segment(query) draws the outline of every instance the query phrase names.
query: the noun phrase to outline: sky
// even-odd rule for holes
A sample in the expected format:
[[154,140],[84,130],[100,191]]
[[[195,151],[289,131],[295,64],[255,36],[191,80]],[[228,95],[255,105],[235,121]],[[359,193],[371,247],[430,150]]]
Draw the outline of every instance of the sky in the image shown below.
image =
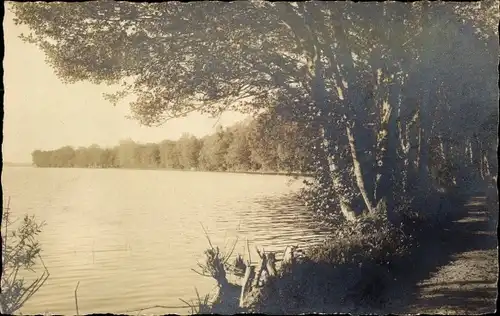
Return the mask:
[[45,54],[34,45],[25,43],[17,36],[27,29],[14,25],[13,14],[6,8],[3,24],[4,33],[5,56],[3,61],[4,71],[4,138],[2,148],[4,162],[31,163],[31,152],[36,149],[46,150],[58,148],[67,145],[76,147],[97,144],[103,147],[117,145],[119,141],[130,138],[137,142],[159,142],[166,139],[176,139],[187,132],[199,137],[214,132],[216,123],[227,126],[244,119],[244,115],[232,112],[224,114],[219,121],[200,114],[192,114],[185,118],[172,120],[159,127],[150,127],[142,126],[136,121],[124,117],[130,113],[128,104],[120,103],[115,107],[103,98],[102,93],[114,91],[109,87],[95,85],[85,82],[66,85],[59,80],[50,66],[45,63]]

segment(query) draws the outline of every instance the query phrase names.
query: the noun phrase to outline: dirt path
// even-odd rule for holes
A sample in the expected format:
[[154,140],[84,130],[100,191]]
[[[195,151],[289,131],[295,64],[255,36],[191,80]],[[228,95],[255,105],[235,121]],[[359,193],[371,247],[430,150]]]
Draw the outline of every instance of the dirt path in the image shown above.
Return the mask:
[[428,277],[417,283],[415,291],[415,298],[406,311],[410,313],[441,314],[478,314],[494,312],[496,308],[498,269],[497,232],[498,208],[488,210],[484,197],[474,197],[466,205],[467,215],[454,223],[452,228],[436,243],[436,247],[428,253],[430,258],[444,256],[448,258],[448,262],[437,266],[436,271],[431,272]]

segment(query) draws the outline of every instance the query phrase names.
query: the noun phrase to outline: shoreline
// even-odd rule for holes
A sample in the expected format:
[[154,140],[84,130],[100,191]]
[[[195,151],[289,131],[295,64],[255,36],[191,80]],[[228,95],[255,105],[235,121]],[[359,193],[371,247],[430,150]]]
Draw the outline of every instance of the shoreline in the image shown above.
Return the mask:
[[184,169],[162,168],[147,168],[143,167],[139,168],[130,168],[108,167],[48,167],[41,167],[33,165],[25,164],[3,164],[3,166],[8,167],[28,167],[44,169],[97,169],[130,170],[139,170],[162,171],[168,171],[191,172],[220,173],[242,174],[259,175],[276,175],[281,176],[302,177],[306,177],[308,178],[314,175],[311,173],[292,172],[278,171],[246,171],[230,170],[226,171],[208,170],[192,170]]
[[[393,235],[395,229],[380,222],[367,222],[374,229],[385,231],[386,238],[376,233],[371,236],[359,235],[347,235],[339,240],[333,240],[319,247],[306,250],[302,258],[284,254],[280,261],[273,252],[259,253],[258,265],[247,264],[241,283],[228,286],[219,283],[219,292],[212,304],[199,305],[198,313],[217,313],[222,314],[249,313],[297,314],[318,312],[335,313],[379,313],[383,314],[434,313],[470,314],[487,313],[494,311],[496,292],[496,272],[498,268],[496,228],[498,214],[485,203],[486,199],[480,194],[473,194],[461,202],[459,210],[450,210],[449,220],[436,226],[433,219],[406,223],[402,232]],[[375,252],[365,255],[362,265],[357,265],[358,258],[351,262],[357,256],[359,244],[370,244],[374,239],[383,242],[371,248]],[[352,280],[342,277],[357,270]],[[405,267],[413,264],[416,268],[409,274]],[[478,270],[470,274],[470,265]],[[260,275],[268,275],[261,280]],[[436,298],[435,293],[442,294]],[[280,265],[274,265],[282,260]]]

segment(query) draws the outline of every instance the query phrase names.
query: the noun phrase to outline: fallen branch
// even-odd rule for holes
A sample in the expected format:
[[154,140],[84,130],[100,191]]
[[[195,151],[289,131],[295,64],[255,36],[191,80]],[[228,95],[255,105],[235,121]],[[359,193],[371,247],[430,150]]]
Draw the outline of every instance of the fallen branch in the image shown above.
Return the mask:
[[247,295],[251,290],[252,282],[255,276],[255,267],[253,266],[247,265],[244,278],[242,280],[241,290],[239,306],[242,308],[245,306],[245,299]]

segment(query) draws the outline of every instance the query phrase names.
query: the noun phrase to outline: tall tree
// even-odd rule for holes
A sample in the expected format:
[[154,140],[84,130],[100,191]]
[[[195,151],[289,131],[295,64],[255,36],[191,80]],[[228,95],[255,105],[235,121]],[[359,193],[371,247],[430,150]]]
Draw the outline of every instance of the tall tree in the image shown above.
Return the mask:
[[[174,2],[153,4],[122,2],[50,3],[17,3],[13,5],[17,23],[28,25],[32,31],[25,39],[43,49],[59,77],[69,83],[86,80],[97,83],[123,83],[123,89],[108,97],[112,102],[131,94],[138,97],[130,106],[134,116],[144,124],[151,125],[195,111],[216,115],[230,109],[255,113],[263,109],[280,107],[318,133],[312,144],[319,179],[331,188],[343,214],[372,211],[385,199],[392,208],[395,184],[402,181],[406,190],[429,187],[430,141],[438,128],[432,119],[437,107],[445,107],[456,101],[465,109],[471,102],[444,99],[445,92],[456,91],[445,72],[450,63],[446,50],[472,52],[456,61],[454,78],[469,87],[469,97],[478,103],[491,101],[494,89],[487,87],[484,94],[472,93],[478,70],[490,64],[488,76],[492,76],[491,66],[497,63],[497,45],[487,37],[479,38],[474,31],[487,24],[473,18],[463,20],[457,5],[438,2],[399,3],[303,2],[298,3],[247,1],[228,4],[218,2],[184,3]],[[465,148],[471,147],[470,135],[460,145]],[[477,110],[476,120],[483,120],[485,111]],[[450,111],[441,111],[445,117]]]
[[197,138],[192,135],[185,133],[187,134],[183,134],[176,144],[179,155],[179,162],[180,166],[184,169],[198,168],[198,160],[201,147],[201,143]]
[[160,153],[161,166],[164,168],[169,169],[175,169],[180,168],[179,157],[178,149],[176,145],[176,142],[168,140],[164,140],[166,141],[161,142],[159,147]]
[[135,156],[137,145],[133,140],[130,139],[126,140],[120,141],[117,151],[117,158],[118,164],[120,167],[127,168],[134,167],[136,163]]
[[226,158],[228,151],[230,145],[232,141],[232,133],[230,130],[226,130],[221,126],[217,126],[216,132],[214,134],[207,136],[202,139],[202,146],[200,150],[199,157],[200,166],[204,169],[212,171],[226,171],[228,168],[228,164]]
[[251,152],[249,147],[248,138],[248,128],[246,125],[238,124],[231,128],[233,135],[232,140],[228,147],[226,157],[226,163],[229,169],[238,170],[248,170],[252,169]]

